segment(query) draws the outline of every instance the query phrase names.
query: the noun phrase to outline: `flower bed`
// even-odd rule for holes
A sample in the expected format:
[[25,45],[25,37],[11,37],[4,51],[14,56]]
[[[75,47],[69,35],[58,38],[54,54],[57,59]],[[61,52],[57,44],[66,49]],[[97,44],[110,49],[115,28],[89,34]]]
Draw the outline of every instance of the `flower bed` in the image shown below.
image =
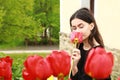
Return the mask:
[[[23,62],[24,64],[24,62],[28,56],[31,56],[36,54],[42,56],[42,57],[46,57],[46,56],[50,54],[48,53],[27,53],[15,54],[17,53],[10,54],[6,54],[0,53],[0,57],[10,56],[13,60],[12,69],[12,80],[24,80],[22,76],[22,70],[24,67]],[[68,79],[68,76],[67,76],[63,79],[66,80]]]
[[13,59],[12,70],[12,80],[23,80],[22,75],[23,63],[27,57],[28,56],[32,55],[37,54],[44,57],[49,54],[47,53],[27,53],[15,54],[17,53],[10,54],[6,54],[0,53],[0,57],[6,56],[6,55],[11,57]]

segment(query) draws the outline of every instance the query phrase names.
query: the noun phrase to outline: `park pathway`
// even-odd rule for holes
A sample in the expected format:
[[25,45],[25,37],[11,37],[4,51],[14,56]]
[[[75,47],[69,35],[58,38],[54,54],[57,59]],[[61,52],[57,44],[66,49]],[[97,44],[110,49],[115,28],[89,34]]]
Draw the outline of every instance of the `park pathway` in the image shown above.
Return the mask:
[[45,46],[37,46],[35,47],[31,46],[23,48],[18,49],[14,49],[10,50],[12,49],[6,50],[0,50],[0,54],[1,52],[4,53],[8,54],[13,53],[49,53],[53,50],[59,50],[59,45],[49,45]]

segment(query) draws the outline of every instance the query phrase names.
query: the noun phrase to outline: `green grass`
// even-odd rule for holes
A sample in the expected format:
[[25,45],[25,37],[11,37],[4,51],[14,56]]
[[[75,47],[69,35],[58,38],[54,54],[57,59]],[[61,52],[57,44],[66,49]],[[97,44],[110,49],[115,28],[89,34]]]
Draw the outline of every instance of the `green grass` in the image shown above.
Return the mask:
[[19,58],[25,59],[29,56],[34,55],[38,55],[44,57],[45,57],[49,54],[47,53],[13,53],[11,54],[5,54],[7,55],[14,59]]

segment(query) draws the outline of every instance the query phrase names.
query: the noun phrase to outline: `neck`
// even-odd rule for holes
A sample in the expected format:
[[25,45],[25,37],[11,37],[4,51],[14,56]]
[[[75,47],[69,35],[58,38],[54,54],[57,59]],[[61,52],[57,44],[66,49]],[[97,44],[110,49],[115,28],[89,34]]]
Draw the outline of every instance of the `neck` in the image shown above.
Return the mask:
[[83,44],[83,48],[84,50],[88,50],[92,47],[91,46],[88,42],[88,40],[87,40],[83,42],[84,46]]
[[[84,40],[83,43],[84,44],[83,47],[84,50],[88,50],[92,47],[88,42],[88,40]],[[94,46],[96,46],[101,45],[94,39],[93,38]]]

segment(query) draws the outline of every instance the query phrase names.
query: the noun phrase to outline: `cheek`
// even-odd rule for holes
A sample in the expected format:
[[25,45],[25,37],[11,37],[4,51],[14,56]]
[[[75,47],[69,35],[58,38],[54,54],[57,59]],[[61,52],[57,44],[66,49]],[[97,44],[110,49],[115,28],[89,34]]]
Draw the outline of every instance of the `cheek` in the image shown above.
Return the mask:
[[83,40],[88,38],[91,33],[90,31],[87,31],[83,33]]

